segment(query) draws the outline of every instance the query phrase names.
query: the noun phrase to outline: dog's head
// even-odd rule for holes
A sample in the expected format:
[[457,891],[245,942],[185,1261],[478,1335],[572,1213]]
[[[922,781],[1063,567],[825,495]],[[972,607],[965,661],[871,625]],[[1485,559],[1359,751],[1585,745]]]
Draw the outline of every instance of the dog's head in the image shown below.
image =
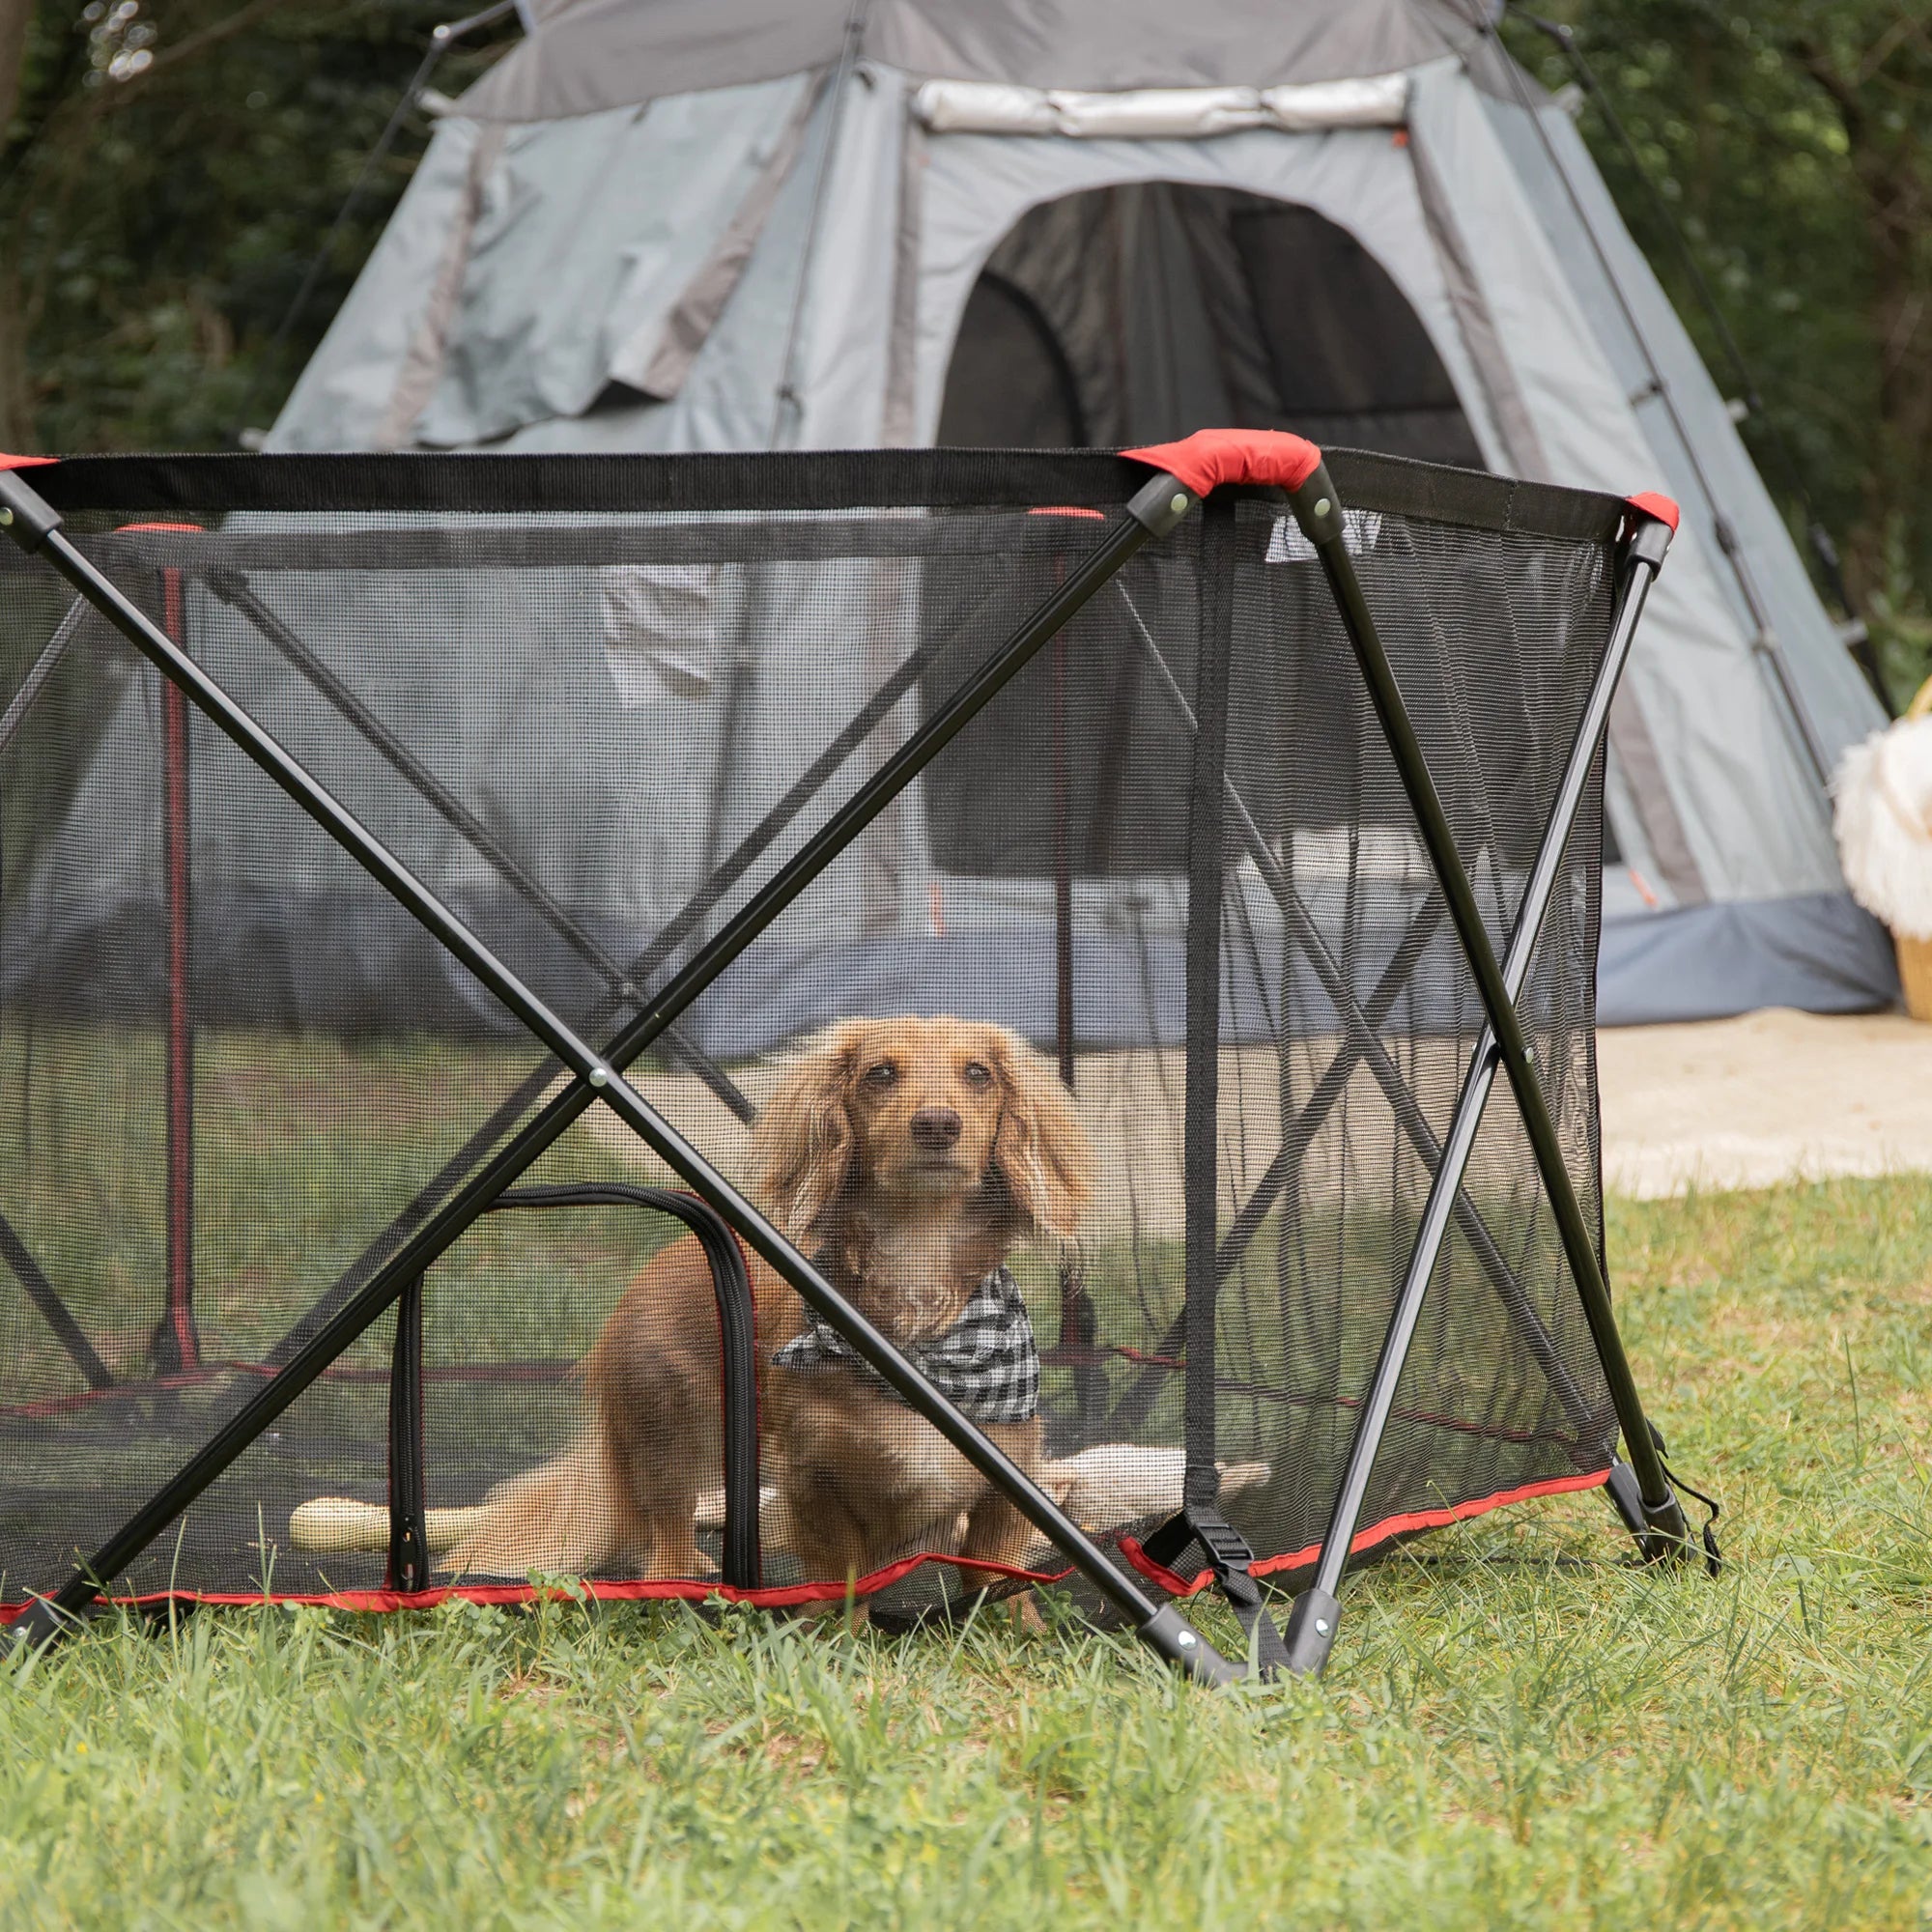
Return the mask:
[[793,1062],[753,1127],[753,1151],[757,1185],[766,1205],[796,1241],[809,1244],[842,1193],[858,1186],[915,1214],[923,1204],[939,1209],[1001,1189],[1018,1225],[1046,1239],[1070,1241],[1093,1192],[1094,1155],[1070,1094],[1045,1061],[1014,1034],[1002,1027],[949,1018],[903,1018],[842,1021],[817,1036]]

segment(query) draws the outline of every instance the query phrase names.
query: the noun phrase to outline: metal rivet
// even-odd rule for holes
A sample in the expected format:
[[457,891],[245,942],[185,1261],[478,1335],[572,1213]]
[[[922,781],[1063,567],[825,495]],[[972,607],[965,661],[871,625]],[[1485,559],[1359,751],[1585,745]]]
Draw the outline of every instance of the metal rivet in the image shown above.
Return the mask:
[[602,1065],[591,1066],[586,1077],[591,1087],[601,1089],[608,1084],[610,1076],[608,1071]]
[[0,505],[0,527],[11,526],[14,521],[14,514],[11,509]]
[[1314,516],[1322,517],[1328,515],[1332,507],[1331,500],[1325,497],[1318,499],[1314,506]]
[[1319,1635],[1326,1636],[1329,1633],[1330,1626],[1327,1620],[1319,1618],[1315,1620],[1315,1628]]
[[1192,1647],[1197,1641],[1197,1637],[1192,1632],[1182,1631],[1178,1635],[1177,1641],[1183,1648]]
[[1188,506],[1188,497],[1183,494],[1177,494],[1172,497],[1170,505],[1171,512],[1178,515],[1183,512]]

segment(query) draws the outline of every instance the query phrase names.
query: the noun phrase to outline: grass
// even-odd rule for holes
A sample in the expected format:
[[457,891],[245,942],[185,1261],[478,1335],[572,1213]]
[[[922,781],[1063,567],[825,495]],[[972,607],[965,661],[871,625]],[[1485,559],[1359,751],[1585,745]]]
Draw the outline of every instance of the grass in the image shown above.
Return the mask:
[[1262,1925],[1920,1927],[1932,1924],[1932,1517],[1923,1449],[1932,1418],[1932,1178],[1898,1178],[1611,1208],[1611,1251],[1631,1345],[1680,1467],[1723,1498],[1724,1577],[1628,1569],[1600,1498],[1571,1498],[1445,1531],[1350,1581],[1342,1642],[1326,1680],[1211,1696],[1179,1687],[1123,1639],[1064,1627],[1028,1634],[992,1616],[957,1632],[898,1638],[657,1609],[445,1610],[389,1620],[282,1610],[198,1615],[158,1635],[110,1627],[0,1678],[8,1801],[0,1809],[0,1918],[10,1925],[900,1926]]

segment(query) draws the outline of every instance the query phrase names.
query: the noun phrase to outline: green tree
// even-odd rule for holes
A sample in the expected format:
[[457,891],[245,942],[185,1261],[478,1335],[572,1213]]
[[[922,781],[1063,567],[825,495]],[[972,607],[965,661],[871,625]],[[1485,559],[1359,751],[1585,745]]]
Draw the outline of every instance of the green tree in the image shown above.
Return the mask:
[[[342,298],[403,188],[429,129],[419,112],[357,201],[294,329],[276,335],[304,270],[449,7],[414,0],[0,0],[0,448],[221,447],[246,424],[270,419]],[[455,89],[478,72],[489,53],[453,56],[437,79]]]
[[[1848,578],[1879,639],[1890,684],[1902,695],[1932,669],[1926,593],[1932,586],[1932,156],[1925,140],[1932,97],[1932,20],[1922,0],[1765,0],[1747,11],[1692,0],[1553,0],[1548,11],[1572,28],[1638,154],[1635,165],[1613,136],[1600,101],[1584,99],[1580,123],[1618,201],[1721,384],[1731,381],[1719,335],[1701,306],[1668,227],[1676,222],[1757,377],[1767,411],[1745,428],[1769,482],[1798,511],[1777,445],[1793,451],[1804,488],[1844,555]],[[1507,33],[1512,47],[1552,88],[1571,82],[1571,68],[1553,44],[1517,15]]]

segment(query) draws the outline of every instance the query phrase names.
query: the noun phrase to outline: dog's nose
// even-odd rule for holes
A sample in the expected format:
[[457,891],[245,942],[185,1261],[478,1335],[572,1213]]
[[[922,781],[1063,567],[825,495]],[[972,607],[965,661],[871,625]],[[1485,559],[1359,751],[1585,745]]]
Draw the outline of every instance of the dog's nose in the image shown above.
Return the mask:
[[910,1130],[914,1143],[921,1148],[932,1151],[947,1151],[957,1143],[961,1130],[961,1120],[957,1112],[948,1107],[925,1107],[917,1111],[911,1118]]

